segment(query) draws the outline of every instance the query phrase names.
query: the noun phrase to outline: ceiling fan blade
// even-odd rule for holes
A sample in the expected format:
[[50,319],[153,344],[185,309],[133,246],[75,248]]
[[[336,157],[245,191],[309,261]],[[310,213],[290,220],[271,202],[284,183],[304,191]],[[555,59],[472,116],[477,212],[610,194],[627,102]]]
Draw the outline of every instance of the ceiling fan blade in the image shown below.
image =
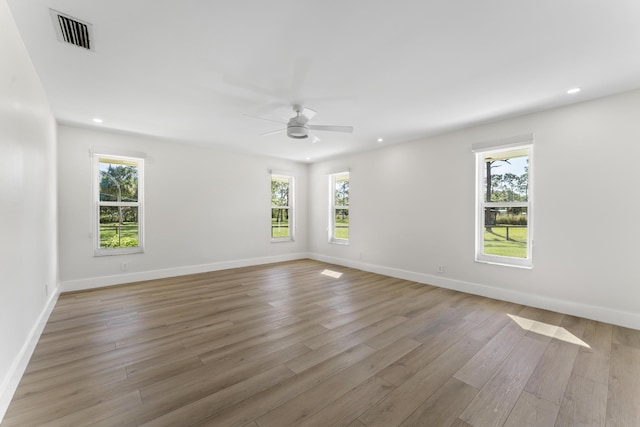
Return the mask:
[[310,120],[318,113],[316,111],[305,107],[302,112],[302,114]]
[[301,91],[308,76],[309,72],[311,68],[311,59],[307,57],[298,57],[293,59],[292,68],[292,73],[291,84],[289,92],[287,98],[292,99],[297,99],[301,96]]
[[321,125],[309,125],[309,128],[313,130],[328,131],[339,132],[352,133],[353,131],[353,126],[343,126]]
[[314,135],[310,135],[311,139],[310,143],[314,144],[320,141],[321,141],[321,139]]
[[264,133],[263,133],[258,136],[265,136],[275,134],[286,131],[286,128],[282,128],[284,129],[279,129],[277,130]]
[[248,114],[242,114],[247,117],[260,119],[263,120],[277,123],[286,125],[288,123],[280,121],[262,117],[250,115]]

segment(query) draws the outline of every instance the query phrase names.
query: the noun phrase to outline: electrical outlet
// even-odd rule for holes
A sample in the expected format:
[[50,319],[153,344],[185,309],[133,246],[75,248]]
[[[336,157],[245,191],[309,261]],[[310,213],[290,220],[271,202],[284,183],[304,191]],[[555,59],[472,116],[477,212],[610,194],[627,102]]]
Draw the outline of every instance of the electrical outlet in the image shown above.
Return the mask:
[[121,265],[121,271],[128,271],[129,267],[129,264],[126,262],[122,262]]
[[436,268],[437,273],[444,273],[444,266],[440,264],[438,264]]

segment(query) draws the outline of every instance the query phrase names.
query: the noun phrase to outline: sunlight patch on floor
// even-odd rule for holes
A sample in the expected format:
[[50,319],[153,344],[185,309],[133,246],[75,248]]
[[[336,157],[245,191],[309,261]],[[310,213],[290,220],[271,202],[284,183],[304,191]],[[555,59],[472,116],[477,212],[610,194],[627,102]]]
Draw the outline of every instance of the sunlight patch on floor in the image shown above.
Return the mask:
[[511,319],[523,329],[529,331],[560,340],[573,344],[579,345],[590,349],[590,346],[567,330],[565,328],[537,321],[510,314],[507,314]]
[[326,269],[320,273],[323,275],[325,275],[334,278],[339,278],[341,277],[343,273],[338,272]]

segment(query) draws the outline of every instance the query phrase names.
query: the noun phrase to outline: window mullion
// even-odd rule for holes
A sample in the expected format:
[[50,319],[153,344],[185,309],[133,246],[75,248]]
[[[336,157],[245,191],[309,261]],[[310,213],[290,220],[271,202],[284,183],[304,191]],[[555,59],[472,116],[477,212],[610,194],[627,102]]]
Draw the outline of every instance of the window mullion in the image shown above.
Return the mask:
[[125,207],[138,207],[140,206],[140,202],[118,202],[104,201],[100,201],[97,203],[101,206],[107,206],[116,207],[120,206]]
[[483,206],[488,207],[527,207],[529,206],[529,202],[483,202]]

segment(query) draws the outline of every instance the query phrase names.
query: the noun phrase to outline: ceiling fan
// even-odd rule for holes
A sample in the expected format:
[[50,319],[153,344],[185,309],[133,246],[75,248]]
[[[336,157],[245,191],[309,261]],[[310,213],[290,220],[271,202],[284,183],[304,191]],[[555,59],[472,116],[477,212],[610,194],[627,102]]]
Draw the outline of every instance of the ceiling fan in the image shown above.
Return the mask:
[[[353,132],[353,126],[319,125],[308,124],[309,122],[317,112],[308,108],[305,108],[301,105],[296,104],[292,106],[296,116],[291,117],[288,122],[284,122],[256,116],[248,116],[287,125],[285,128],[280,129],[262,134],[260,135],[262,136],[279,133],[286,131],[287,136],[294,139],[307,139],[310,135],[310,130],[341,132],[349,133]],[[312,144],[320,140],[313,135],[312,135]]]

